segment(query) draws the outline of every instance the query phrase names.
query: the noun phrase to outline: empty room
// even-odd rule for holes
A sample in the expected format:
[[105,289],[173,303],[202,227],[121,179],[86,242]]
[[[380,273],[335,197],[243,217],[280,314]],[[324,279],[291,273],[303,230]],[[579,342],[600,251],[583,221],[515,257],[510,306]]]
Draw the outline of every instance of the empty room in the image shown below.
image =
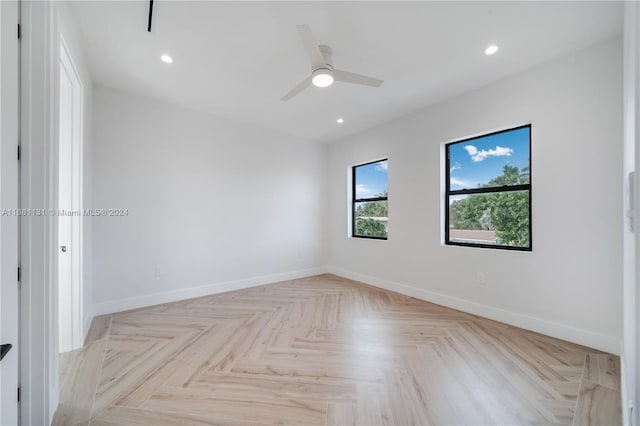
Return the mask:
[[635,173],[640,157],[640,4],[629,1],[460,1],[8,1],[0,1],[0,425],[7,425],[564,425],[638,425],[639,354],[639,179]]

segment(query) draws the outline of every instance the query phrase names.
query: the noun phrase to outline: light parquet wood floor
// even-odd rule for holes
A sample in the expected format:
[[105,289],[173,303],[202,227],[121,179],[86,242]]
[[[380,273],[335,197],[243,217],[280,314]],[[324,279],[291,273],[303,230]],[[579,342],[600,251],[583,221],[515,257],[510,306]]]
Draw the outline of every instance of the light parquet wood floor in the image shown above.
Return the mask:
[[621,424],[618,357],[330,275],[312,277],[95,318],[85,348],[61,355],[61,402],[53,422],[57,425],[235,425],[239,424],[434,425],[542,425]]

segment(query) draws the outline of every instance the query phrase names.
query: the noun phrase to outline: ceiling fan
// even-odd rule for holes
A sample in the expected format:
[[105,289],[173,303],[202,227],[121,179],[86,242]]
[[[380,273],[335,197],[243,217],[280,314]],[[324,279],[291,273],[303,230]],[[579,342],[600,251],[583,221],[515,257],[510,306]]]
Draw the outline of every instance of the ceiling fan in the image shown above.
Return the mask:
[[308,25],[296,25],[305,49],[311,61],[311,75],[301,82],[284,96],[280,99],[285,102],[312,84],[317,87],[328,87],[335,81],[340,81],[348,83],[357,84],[375,87],[379,87],[383,81],[378,79],[333,68],[332,56],[332,49],[328,46],[322,45],[318,45]]

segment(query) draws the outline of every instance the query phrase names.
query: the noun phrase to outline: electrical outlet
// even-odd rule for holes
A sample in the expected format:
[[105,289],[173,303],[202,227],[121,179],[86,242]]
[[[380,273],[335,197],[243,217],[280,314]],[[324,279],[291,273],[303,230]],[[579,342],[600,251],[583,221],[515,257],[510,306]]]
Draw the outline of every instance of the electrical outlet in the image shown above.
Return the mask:
[[480,285],[484,285],[486,282],[486,278],[484,273],[480,272],[478,272],[476,278],[476,282]]
[[162,275],[162,270],[160,266],[156,266],[154,270],[154,275],[159,277],[160,276]]

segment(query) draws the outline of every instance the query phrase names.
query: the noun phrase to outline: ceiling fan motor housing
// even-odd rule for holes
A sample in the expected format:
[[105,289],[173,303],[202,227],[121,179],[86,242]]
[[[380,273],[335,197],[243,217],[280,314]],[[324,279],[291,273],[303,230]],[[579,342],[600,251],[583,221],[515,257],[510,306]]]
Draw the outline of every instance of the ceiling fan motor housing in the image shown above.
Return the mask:
[[315,71],[321,69],[328,69],[329,71],[333,71],[332,53],[332,49],[328,46],[324,45],[319,45],[318,47],[324,59],[326,65],[327,66],[314,68],[313,71]]

